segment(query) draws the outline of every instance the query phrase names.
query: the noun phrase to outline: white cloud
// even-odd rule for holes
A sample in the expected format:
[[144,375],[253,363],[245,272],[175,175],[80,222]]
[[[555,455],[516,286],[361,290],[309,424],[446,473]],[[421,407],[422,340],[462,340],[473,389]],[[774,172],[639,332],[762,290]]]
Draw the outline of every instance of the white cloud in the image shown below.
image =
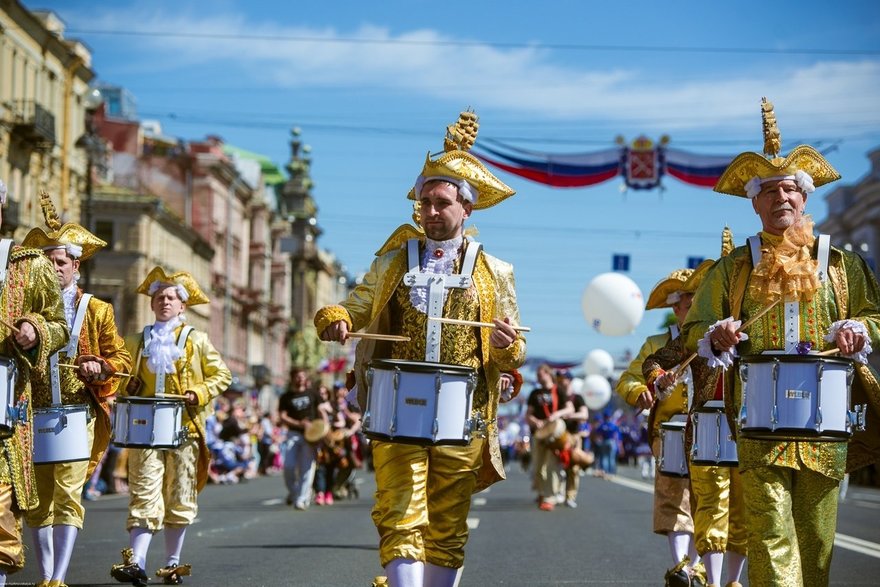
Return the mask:
[[[108,13],[77,24],[88,29],[159,31],[216,35],[216,38],[182,37],[120,37],[128,47],[141,47],[149,52],[142,59],[151,69],[222,66],[227,76],[265,81],[268,75],[280,88],[336,87],[382,89],[473,104],[546,119],[638,121],[650,132],[653,120],[663,131],[711,126],[728,127],[756,117],[758,98],[766,94],[776,103],[783,131],[826,133],[844,127],[880,126],[880,118],[874,106],[880,99],[880,61],[864,59],[818,61],[808,65],[774,66],[759,71],[744,64],[740,70],[710,71],[681,71],[670,57],[669,72],[598,65],[579,67],[554,63],[555,52],[537,47],[504,49],[426,29],[393,34],[385,27],[366,25],[345,34],[333,28],[310,28],[246,22],[244,17],[230,13],[212,16],[165,14],[154,11]],[[335,43],[342,38],[381,39],[398,43]],[[276,39],[284,37],[317,39],[293,42]],[[277,38],[273,39],[233,38],[240,35]]]

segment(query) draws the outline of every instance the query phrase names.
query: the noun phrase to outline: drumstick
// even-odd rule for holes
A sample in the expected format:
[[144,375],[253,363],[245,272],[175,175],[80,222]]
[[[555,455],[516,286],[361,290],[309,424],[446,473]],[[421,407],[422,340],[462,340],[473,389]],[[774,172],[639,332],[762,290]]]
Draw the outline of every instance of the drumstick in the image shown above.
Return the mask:
[[161,393],[154,396],[160,399],[168,398],[169,399],[186,399],[187,397],[186,395],[174,394],[165,393]]
[[13,332],[17,334],[20,334],[20,330],[15,325],[11,324],[5,320],[4,319],[0,319],[0,324],[1,324],[6,327]]
[[[490,323],[457,319],[437,317],[428,317],[429,320],[437,321],[443,323],[489,328],[497,328],[494,323]],[[531,327],[515,326],[511,325],[514,330],[520,332],[531,332]]]
[[[79,369],[79,366],[74,364],[58,363],[58,366],[68,368],[75,369]],[[112,376],[123,377],[131,377],[131,374],[127,373],[119,372],[114,372]]]
[[778,304],[781,299],[781,297],[767,306],[754,316],[741,325],[736,331],[736,333],[740,333],[750,326],[760,318],[767,313]]
[[817,353],[818,356],[823,356],[832,355],[838,353],[840,353],[840,349],[836,347],[823,351]]
[[374,333],[365,333],[355,332],[353,333],[348,333],[347,337],[354,338],[358,338],[376,340],[398,341],[407,342],[411,340],[408,336],[393,335]]
[[[740,333],[750,326],[756,321],[775,307],[780,300],[776,300],[764,308],[757,314],[741,325],[736,331],[736,333]],[[673,370],[676,376],[681,372],[697,357],[697,353],[693,352],[679,367]]]

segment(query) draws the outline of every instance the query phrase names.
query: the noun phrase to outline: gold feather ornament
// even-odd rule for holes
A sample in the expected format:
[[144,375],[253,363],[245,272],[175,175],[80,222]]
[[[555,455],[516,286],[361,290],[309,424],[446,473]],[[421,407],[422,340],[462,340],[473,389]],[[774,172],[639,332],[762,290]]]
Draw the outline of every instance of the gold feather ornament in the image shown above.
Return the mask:
[[81,261],[86,260],[108,244],[79,224],[70,222],[62,224],[49,194],[45,191],[40,192],[40,202],[48,232],[40,227],[33,228],[25,237],[22,242],[22,246],[45,250],[56,248],[67,247],[68,253],[77,256],[70,252],[78,247],[82,251],[77,258]]
[[763,133],[764,137],[764,154],[771,159],[776,159],[781,149],[781,134],[778,128],[775,114],[773,108],[773,104],[763,97],[761,105]]
[[469,109],[460,113],[459,118],[453,125],[447,126],[447,132],[444,142],[444,151],[447,152],[457,150],[469,151],[475,143],[479,127],[478,116],[471,110]]

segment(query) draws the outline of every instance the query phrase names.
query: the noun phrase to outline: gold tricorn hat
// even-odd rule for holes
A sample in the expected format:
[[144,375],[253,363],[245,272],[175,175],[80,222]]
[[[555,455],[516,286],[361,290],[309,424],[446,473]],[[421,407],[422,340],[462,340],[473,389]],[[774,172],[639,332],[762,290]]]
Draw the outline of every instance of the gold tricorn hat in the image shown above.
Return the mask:
[[[493,174],[475,157],[468,152],[475,142],[479,126],[476,114],[470,110],[461,113],[457,122],[448,126],[442,154],[436,159],[432,159],[429,151],[418,183],[435,178],[445,178],[467,182],[476,193],[476,199],[473,203],[473,209],[486,209],[515,194],[515,190],[506,185]],[[408,199],[416,200],[416,187],[408,192]]]
[[[715,265],[716,261],[712,259],[706,259],[696,268],[680,290],[687,293],[694,293],[699,287],[711,267]],[[732,234],[729,227],[725,227],[722,232],[722,236],[721,257],[727,256],[734,249],[734,244]]]
[[753,197],[748,194],[747,184],[754,180],[759,181],[778,178],[793,177],[799,170],[811,176],[813,186],[817,187],[840,179],[840,175],[822,155],[812,147],[807,145],[796,146],[785,158],[778,155],[781,148],[781,136],[777,125],[772,103],[763,97],[761,105],[764,140],[764,155],[754,152],[745,152],[737,156],[727,167],[714,187],[716,192],[745,197]]
[[[39,227],[33,228],[26,236],[22,242],[22,246],[46,250],[46,249],[66,247],[70,255],[82,261],[87,260],[108,244],[77,223],[66,223],[62,225],[50,197],[46,191],[40,191],[40,203],[49,232]],[[82,250],[77,254],[77,250]]]
[[678,269],[673,271],[665,278],[661,280],[655,285],[650,294],[646,306],[646,310],[670,307],[676,302],[669,299],[676,297],[672,294],[683,291],[683,286],[694,270],[692,269]]
[[186,301],[187,306],[191,306],[210,302],[209,299],[199,286],[191,274],[181,271],[170,274],[166,274],[162,268],[157,266],[150,271],[145,279],[138,288],[137,292],[151,297],[156,290],[150,291],[154,283],[164,285],[175,286],[180,285],[185,289],[189,297]]

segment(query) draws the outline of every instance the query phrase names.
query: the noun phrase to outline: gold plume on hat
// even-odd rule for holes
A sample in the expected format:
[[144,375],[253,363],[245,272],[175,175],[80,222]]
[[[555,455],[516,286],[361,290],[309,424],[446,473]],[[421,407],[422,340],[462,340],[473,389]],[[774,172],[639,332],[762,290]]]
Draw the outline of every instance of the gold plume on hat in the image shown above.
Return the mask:
[[777,158],[781,149],[781,134],[778,128],[772,102],[768,101],[766,97],[762,97],[761,107],[764,142],[763,152],[768,158],[773,159]]
[[40,195],[40,203],[44,216],[47,227],[52,231],[56,231],[61,228],[62,224],[49,194],[45,190],[41,190]]
[[479,120],[474,111],[469,108],[468,110],[461,112],[457,121],[453,124],[447,126],[447,132],[444,141],[444,151],[448,152],[456,150],[469,151],[475,143],[479,128]]
[[732,232],[729,227],[725,226],[722,232],[721,256],[727,256],[735,247]]

